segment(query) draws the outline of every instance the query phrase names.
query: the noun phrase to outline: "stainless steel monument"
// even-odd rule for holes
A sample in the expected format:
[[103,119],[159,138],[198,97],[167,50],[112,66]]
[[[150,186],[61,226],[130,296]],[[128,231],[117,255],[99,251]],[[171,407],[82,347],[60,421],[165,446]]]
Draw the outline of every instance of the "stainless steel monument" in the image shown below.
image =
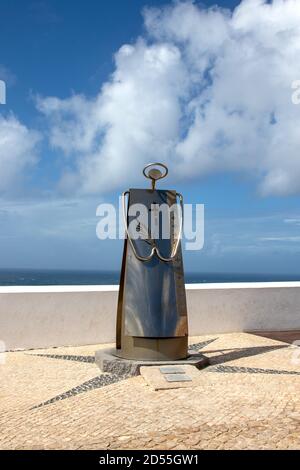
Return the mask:
[[167,176],[168,170],[166,166],[160,163],[154,163],[146,166],[143,171],[145,177],[151,180],[151,189],[129,189],[123,193],[123,207],[126,236],[124,246],[117,314],[116,337],[116,353],[120,358],[147,361],[173,361],[188,358],[188,332],[186,300],[181,245],[180,241],[183,227],[183,196],[174,190],[156,189],[156,182]]

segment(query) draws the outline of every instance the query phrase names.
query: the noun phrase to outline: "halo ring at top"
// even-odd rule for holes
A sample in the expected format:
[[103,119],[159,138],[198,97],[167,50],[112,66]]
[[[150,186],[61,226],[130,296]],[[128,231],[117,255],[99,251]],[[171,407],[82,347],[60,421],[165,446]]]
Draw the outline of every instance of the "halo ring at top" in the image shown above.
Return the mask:
[[[143,170],[143,173],[146,178],[156,181],[158,180],[166,177],[168,173],[168,169],[166,165],[162,163],[157,162],[155,163],[151,163],[145,166]],[[164,173],[161,172],[160,169],[154,168],[151,169],[151,167],[157,167],[157,166],[162,168],[164,169]],[[150,169],[147,173],[146,170],[150,168]]]

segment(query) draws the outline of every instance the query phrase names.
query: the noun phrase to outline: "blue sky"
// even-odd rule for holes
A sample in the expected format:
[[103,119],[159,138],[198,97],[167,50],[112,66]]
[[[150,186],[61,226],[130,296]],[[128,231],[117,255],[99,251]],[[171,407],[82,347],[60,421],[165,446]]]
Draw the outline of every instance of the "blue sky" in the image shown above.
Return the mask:
[[[96,207],[101,201],[116,203],[121,192],[131,186],[146,186],[140,171],[146,161],[161,159],[170,165],[170,178],[161,187],[174,187],[184,195],[186,202],[205,204],[205,242],[203,251],[185,253],[186,270],[208,272],[300,273],[300,236],[298,131],[300,122],[300,108],[290,103],[291,82],[300,78],[300,70],[286,67],[300,52],[291,45],[300,40],[299,29],[290,37],[300,6],[292,12],[283,4],[267,11],[259,0],[246,0],[240,12],[230,19],[233,10],[241,2],[217,1],[218,7],[232,10],[207,10],[217,2],[174,3],[150,0],[75,1],[57,0],[40,1],[0,0],[0,78],[7,83],[7,104],[0,107],[0,165],[3,181],[0,174],[0,268],[22,268],[120,269],[122,241],[99,241],[96,237]],[[163,69],[152,76],[144,58],[161,61]],[[134,145],[129,134],[131,129],[135,136],[143,136],[142,144]],[[139,93],[131,90],[127,102],[125,85],[135,83]],[[4,137],[8,124],[12,144],[5,147]],[[239,52],[239,43],[249,55],[248,63]],[[99,171],[108,154],[112,160]],[[15,167],[6,163],[11,153]],[[158,128],[151,124],[161,118]],[[98,117],[102,127],[98,128],[95,123]],[[280,35],[280,47],[275,43]]]

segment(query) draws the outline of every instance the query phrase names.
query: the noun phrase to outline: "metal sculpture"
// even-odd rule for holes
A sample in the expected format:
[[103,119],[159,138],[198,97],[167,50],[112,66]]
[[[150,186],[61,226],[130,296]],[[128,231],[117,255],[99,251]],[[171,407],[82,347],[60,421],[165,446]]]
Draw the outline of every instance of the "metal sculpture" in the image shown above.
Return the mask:
[[143,171],[144,177],[151,179],[151,189],[129,189],[122,194],[124,220],[126,236],[124,246],[118,303],[116,340],[117,356],[128,359],[158,361],[183,359],[187,357],[188,339],[187,311],[181,245],[181,239],[183,224],[183,196],[174,190],[156,189],[156,182],[168,175],[168,168],[163,164],[157,162],[146,166]]

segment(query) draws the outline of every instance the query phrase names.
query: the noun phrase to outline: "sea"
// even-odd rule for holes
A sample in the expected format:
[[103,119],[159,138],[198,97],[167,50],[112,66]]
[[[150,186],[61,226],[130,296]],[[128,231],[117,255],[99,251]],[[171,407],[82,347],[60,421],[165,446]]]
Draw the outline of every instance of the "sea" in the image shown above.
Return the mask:
[[[0,269],[0,286],[26,286],[85,285],[115,285],[119,284],[119,272],[117,271],[96,270],[92,271],[84,270],[53,270],[21,269]],[[300,281],[300,275],[276,274],[235,273],[225,273],[185,272],[185,283],[218,283],[241,282],[269,282],[292,281]]]

